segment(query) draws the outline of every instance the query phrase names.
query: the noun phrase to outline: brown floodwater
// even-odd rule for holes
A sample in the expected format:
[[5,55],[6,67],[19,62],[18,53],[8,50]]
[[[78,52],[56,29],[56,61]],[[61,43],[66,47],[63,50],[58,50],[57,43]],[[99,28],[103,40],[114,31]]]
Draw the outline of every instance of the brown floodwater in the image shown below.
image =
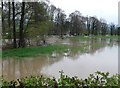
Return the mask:
[[[108,72],[112,75],[118,73],[118,45],[116,41],[114,40],[108,40],[110,39],[104,40],[105,39],[101,40],[101,39],[99,40],[80,41],[72,41],[71,40],[63,41],[62,41],[58,43],[70,44],[74,46],[81,44],[88,44],[88,46],[83,48],[86,48],[86,52],[85,53],[77,52],[70,52],[70,54],[69,56],[65,56],[62,54],[57,54],[57,56],[55,58],[50,55],[43,55],[38,57],[28,58],[24,58],[18,59],[14,58],[0,59],[0,65],[1,63],[0,70],[0,75],[3,75],[4,78],[8,80],[11,80],[27,76],[35,75],[36,76],[40,75],[44,75],[48,77],[53,77],[59,78],[59,71],[62,70],[64,71],[64,74],[66,74],[71,77],[73,76],[77,76],[80,78],[84,78],[88,77],[88,75],[97,71]],[[104,45],[105,46],[96,47],[95,48],[94,43],[99,43]]]

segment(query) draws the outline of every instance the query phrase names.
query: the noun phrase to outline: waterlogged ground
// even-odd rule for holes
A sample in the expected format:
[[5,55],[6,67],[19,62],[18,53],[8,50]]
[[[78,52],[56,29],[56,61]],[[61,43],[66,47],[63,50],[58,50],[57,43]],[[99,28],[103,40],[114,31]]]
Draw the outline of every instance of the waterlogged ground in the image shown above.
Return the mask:
[[[62,70],[64,71],[64,74],[66,74],[69,76],[77,76],[80,78],[84,78],[88,77],[88,75],[97,71],[108,72],[110,72],[111,75],[118,73],[118,42],[114,39],[100,39],[102,38],[96,39],[85,40],[75,39],[71,39],[67,38],[69,39],[60,40],[56,42],[55,41],[51,43],[57,44],[61,44],[70,45],[73,47],[69,50],[68,56],[67,57],[64,51],[63,53],[53,52],[55,53],[55,57],[54,57],[51,55],[42,55],[38,57],[24,58],[17,59],[15,58],[4,59],[0,60],[0,62],[2,65],[1,69],[0,67],[0,72],[2,72],[4,78],[8,80],[11,80],[27,76],[33,75],[37,76],[42,74],[49,77],[53,77],[53,76],[57,78],[59,77],[59,71]],[[84,52],[78,51],[80,50],[72,50],[72,48],[75,48],[81,46],[82,44]],[[49,39],[48,41],[50,41]]]

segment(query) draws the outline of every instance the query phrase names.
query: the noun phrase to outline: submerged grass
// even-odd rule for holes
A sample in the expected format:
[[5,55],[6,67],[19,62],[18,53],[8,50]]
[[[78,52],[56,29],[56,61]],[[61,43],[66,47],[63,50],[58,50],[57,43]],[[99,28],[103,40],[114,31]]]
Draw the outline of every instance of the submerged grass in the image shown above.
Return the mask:
[[80,36],[68,37],[72,40],[89,40],[93,38],[105,38],[114,39],[118,39],[120,37],[116,35],[115,37],[115,35],[111,36],[110,35],[106,36],[103,36],[99,35],[97,36]]
[[[85,44],[81,44],[77,46],[68,45],[60,44],[56,44],[43,46],[39,46],[35,47],[25,48],[11,49],[2,51],[2,58],[17,57],[33,57],[46,54],[50,54],[55,51],[60,53],[64,51],[69,48],[72,52],[75,52],[80,51],[82,53],[87,52],[85,51],[88,49],[84,48],[88,46],[88,44],[83,43]],[[90,40],[94,38],[111,38],[116,39],[119,37],[117,36],[78,36],[74,37],[68,37],[71,39],[76,41],[80,40],[83,41]],[[92,44],[91,44],[94,48],[98,48],[104,46],[104,44],[94,43]]]

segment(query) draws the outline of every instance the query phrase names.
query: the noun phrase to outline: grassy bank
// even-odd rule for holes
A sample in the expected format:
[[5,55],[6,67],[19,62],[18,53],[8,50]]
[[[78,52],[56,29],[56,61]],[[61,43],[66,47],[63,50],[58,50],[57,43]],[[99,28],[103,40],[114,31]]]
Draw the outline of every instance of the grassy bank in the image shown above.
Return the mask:
[[118,88],[118,82],[120,82],[119,78],[120,76],[118,75],[109,76],[109,75],[108,71],[107,73],[97,71],[95,74],[91,74],[87,77],[89,78],[84,79],[80,79],[76,76],[72,77],[70,77],[66,75],[65,76],[61,70],[60,72],[60,77],[59,79],[55,79],[53,76],[53,78],[49,78],[42,76],[35,76],[27,77],[15,80],[16,81],[7,81],[3,79],[2,80],[2,86],[8,88],[8,87],[11,88],[30,88],[35,87],[39,88],[37,87],[54,88],[59,88],[63,87],[62,88],[66,87],[73,88]]
[[25,48],[21,48],[15,49],[5,50],[2,52],[2,56],[3,58],[6,57],[31,57],[41,54],[49,54],[53,52],[54,51],[60,51],[58,52],[62,51],[68,47],[64,45],[48,45],[46,46],[41,46],[35,47]]
[[85,52],[84,51],[83,47],[77,46],[79,47],[73,47],[69,45],[65,45],[62,44],[58,45],[52,45],[40,46],[36,47],[24,48],[12,49],[8,50],[4,50],[2,53],[2,58],[11,57],[31,57],[38,56],[42,54],[42,55],[47,54],[52,54],[53,51],[54,53],[54,51],[59,53],[63,52],[67,49],[69,49],[73,51],[77,51],[80,50],[81,52]]
[[79,36],[69,37],[70,39],[75,40],[80,40],[78,39],[83,40],[88,40],[94,38],[105,38],[114,39],[118,39],[120,37],[118,36],[114,36],[116,35],[112,36],[107,35],[109,36],[104,36],[98,35],[100,36]]

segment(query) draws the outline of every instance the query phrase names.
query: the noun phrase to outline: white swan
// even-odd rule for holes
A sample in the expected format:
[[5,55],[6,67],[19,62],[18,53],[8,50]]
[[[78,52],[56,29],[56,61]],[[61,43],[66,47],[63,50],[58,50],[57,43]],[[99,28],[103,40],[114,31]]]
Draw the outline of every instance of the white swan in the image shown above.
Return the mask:
[[58,57],[57,56],[56,52],[53,52],[51,56],[54,58]]
[[64,56],[69,56],[70,54],[70,49],[68,49],[64,51]]

